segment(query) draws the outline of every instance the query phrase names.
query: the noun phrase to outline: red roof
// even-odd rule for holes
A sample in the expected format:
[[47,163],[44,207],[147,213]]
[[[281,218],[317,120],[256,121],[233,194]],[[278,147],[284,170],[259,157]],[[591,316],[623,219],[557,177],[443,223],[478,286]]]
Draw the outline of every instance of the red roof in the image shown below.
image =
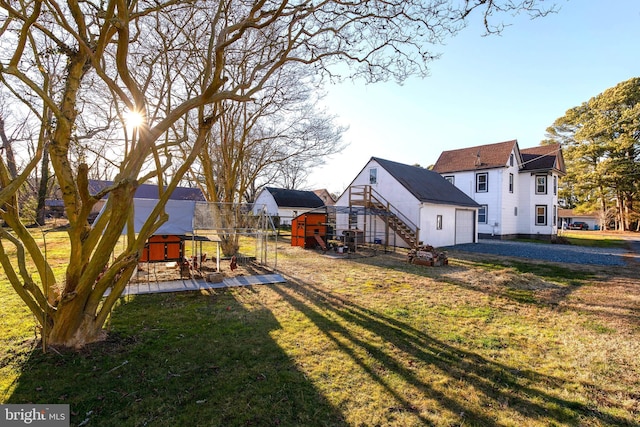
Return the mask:
[[502,167],[506,167],[509,163],[509,157],[517,144],[517,140],[512,140],[503,142],[466,148],[442,152],[433,169],[436,173],[448,173]]

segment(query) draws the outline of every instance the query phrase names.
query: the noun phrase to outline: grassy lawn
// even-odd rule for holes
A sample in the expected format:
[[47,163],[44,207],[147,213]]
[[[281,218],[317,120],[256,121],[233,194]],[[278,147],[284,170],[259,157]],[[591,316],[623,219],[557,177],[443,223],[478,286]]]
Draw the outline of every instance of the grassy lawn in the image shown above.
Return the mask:
[[[288,283],[194,293],[148,295],[122,298],[108,325],[111,332],[107,341],[87,347],[79,353],[55,350],[43,355],[36,339],[35,324],[4,279],[0,284],[0,403],[70,403],[73,425],[104,426],[478,426],[640,426],[640,289],[638,266],[611,269],[537,263],[510,258],[498,259],[450,251],[450,265],[444,268],[408,265],[402,252],[350,259],[335,259],[289,246],[282,240],[278,255],[278,266]],[[48,245],[56,245],[53,232]]]
[[567,238],[570,244],[585,246],[601,247],[620,248],[626,247],[626,242],[618,232],[594,231],[587,231],[565,230],[560,232],[563,237]]

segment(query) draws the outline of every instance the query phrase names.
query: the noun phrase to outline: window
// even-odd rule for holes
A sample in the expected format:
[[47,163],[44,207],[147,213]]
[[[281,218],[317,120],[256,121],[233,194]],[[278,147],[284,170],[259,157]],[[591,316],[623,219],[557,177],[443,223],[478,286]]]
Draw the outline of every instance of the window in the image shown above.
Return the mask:
[[476,174],[476,192],[488,192],[488,174],[486,173],[480,173]]
[[369,178],[370,184],[377,184],[377,168],[371,168],[369,171]]
[[512,193],[513,193],[514,179],[514,175],[510,173],[509,176],[509,192]]
[[444,178],[453,185],[455,185],[455,177],[453,176],[445,176]]
[[518,216],[518,207],[514,207],[514,216]]
[[553,195],[557,195],[557,176],[554,175],[553,178]]
[[487,214],[488,206],[486,205],[481,205],[478,211],[478,223],[485,224],[487,223]]
[[541,176],[536,176],[536,194],[547,194],[547,177],[545,176],[539,175]]
[[442,230],[443,227],[442,222],[442,215],[437,215],[436,220],[436,229],[438,230]]
[[547,225],[547,206],[545,205],[536,205],[535,210],[535,225],[539,226],[543,226]]
[[557,209],[556,205],[553,205],[553,220],[552,225],[555,226],[557,225]]
[[510,161],[509,159],[510,166],[514,166],[514,155],[512,152],[510,155]]

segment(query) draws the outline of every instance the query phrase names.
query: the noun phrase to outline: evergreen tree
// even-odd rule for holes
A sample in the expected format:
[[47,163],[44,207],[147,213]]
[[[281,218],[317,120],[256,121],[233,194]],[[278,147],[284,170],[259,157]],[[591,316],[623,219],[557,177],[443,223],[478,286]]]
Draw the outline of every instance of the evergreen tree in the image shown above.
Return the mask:
[[[639,227],[639,214],[633,204],[640,190],[640,78],[635,77],[608,89],[579,106],[569,109],[564,116],[557,119],[547,131],[551,140],[561,143],[567,164],[567,174],[562,185],[561,194],[569,207],[585,211],[598,210],[604,219],[612,211],[617,228],[627,230]],[[602,226],[607,227],[609,220],[604,220]]]

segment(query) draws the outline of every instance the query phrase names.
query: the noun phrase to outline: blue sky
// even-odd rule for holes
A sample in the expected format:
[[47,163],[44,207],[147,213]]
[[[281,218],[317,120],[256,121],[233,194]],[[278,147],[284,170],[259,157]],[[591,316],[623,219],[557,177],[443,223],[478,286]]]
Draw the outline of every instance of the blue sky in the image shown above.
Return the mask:
[[533,20],[525,16],[505,17],[504,22],[512,24],[499,36],[482,37],[482,26],[478,15],[464,31],[433,50],[442,53],[442,57],[431,64],[431,76],[423,79],[413,78],[400,85],[394,82],[370,85],[349,82],[330,87],[325,103],[329,112],[336,115],[338,123],[349,127],[342,140],[350,146],[341,153],[328,158],[326,165],[316,168],[308,180],[309,188],[326,188],[332,192],[341,193],[372,156],[409,164],[419,164],[425,167],[435,163],[441,151],[517,139],[521,149],[539,145],[545,134],[545,129],[568,110],[618,83],[640,75],[640,0],[558,0],[559,13]]

